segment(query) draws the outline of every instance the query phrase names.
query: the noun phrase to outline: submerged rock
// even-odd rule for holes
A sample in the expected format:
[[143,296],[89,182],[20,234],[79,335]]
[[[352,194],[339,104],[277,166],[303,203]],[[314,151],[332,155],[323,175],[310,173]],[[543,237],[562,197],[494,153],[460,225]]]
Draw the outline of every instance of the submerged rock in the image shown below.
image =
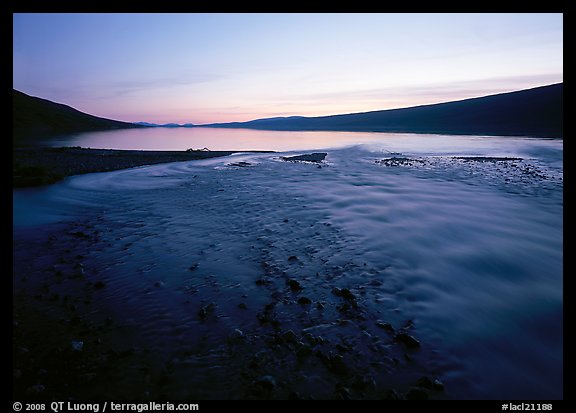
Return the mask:
[[342,297],[347,300],[355,300],[356,298],[356,297],[349,289],[345,288],[341,290],[340,291],[341,297]]
[[391,324],[387,322],[377,321],[376,324],[379,328],[381,328],[390,333],[394,333],[394,328]]
[[303,289],[303,288],[299,282],[293,279],[291,279],[286,282],[292,291],[299,291]]
[[420,343],[417,339],[410,335],[406,333],[399,333],[395,335],[394,340],[403,344],[409,349],[416,349],[420,348]]
[[395,157],[386,158],[381,160],[374,161],[378,164],[386,166],[391,166],[395,167],[402,166],[413,166],[417,163],[424,164],[424,160],[412,158],[393,156]]
[[347,300],[352,301],[356,299],[356,296],[347,288],[339,289],[341,288],[335,287],[332,289],[332,293],[337,296],[343,298]]
[[439,380],[435,378],[431,378],[426,376],[422,376],[415,384],[419,387],[437,391],[443,391],[444,387],[443,383]]
[[301,305],[308,305],[312,303],[312,302],[309,298],[305,297],[301,297],[298,299],[298,303]]
[[107,285],[102,281],[98,281],[94,283],[93,286],[96,289],[101,289],[105,287]]
[[211,314],[214,312],[216,305],[213,303],[211,303],[204,306],[199,310],[198,315],[201,319],[205,319]]
[[311,346],[300,342],[300,343],[297,350],[296,351],[296,356],[300,359],[306,358],[312,354],[312,350]]
[[286,161],[298,161],[311,162],[318,163],[323,161],[327,155],[327,153],[311,153],[313,154],[308,154],[286,157],[282,157],[280,158]]
[[282,336],[283,340],[287,343],[295,343],[299,341],[299,339],[297,335],[291,330],[289,330],[282,334]]
[[244,167],[248,167],[253,165],[249,162],[241,161],[239,162],[230,163],[229,166]]
[[349,367],[344,360],[343,356],[339,354],[334,354],[330,353],[326,355],[319,351],[317,354],[326,367],[333,373],[339,376],[347,376],[350,370]]
[[236,329],[232,331],[232,332],[227,338],[229,343],[237,343],[242,341],[246,339],[246,337],[243,331],[239,329]]

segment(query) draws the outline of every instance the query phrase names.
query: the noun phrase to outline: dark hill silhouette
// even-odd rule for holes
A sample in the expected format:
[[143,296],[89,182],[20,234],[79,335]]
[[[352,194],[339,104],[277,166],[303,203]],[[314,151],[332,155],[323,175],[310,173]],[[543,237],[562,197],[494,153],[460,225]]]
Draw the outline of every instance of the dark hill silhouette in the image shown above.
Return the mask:
[[69,106],[44,99],[30,96],[17,90],[13,90],[13,130],[14,142],[18,142],[22,139],[41,139],[45,137],[63,134],[87,131],[140,127],[144,126],[94,116],[81,112]]
[[223,123],[200,126],[235,128],[248,128],[252,129],[301,131],[306,130],[397,132],[422,133],[532,136],[543,137],[563,137],[563,83],[524,90],[457,101],[406,108],[317,117],[298,117],[263,119],[246,122]]

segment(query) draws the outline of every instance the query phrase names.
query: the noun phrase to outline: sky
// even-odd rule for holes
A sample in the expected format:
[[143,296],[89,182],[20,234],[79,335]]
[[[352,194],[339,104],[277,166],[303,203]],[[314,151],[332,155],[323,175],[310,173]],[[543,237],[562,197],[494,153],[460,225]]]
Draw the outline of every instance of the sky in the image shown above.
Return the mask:
[[561,13],[473,14],[346,14],[152,14],[13,14],[13,87],[25,93],[68,105],[93,115],[130,122],[177,123],[199,124],[240,121],[279,116],[317,116],[405,107],[463,99],[563,82],[563,17]]

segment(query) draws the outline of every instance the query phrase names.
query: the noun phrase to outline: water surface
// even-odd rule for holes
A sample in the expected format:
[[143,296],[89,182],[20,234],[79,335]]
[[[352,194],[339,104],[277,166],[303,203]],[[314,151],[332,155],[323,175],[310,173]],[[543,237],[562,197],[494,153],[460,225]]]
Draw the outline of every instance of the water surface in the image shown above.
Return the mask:
[[[82,216],[101,227],[111,245],[93,258],[94,264],[106,277],[109,305],[137,309],[132,320],[157,352],[181,361],[194,345],[197,350],[240,327],[245,333],[257,328],[252,318],[238,314],[235,298],[244,293],[255,307],[265,305],[267,292],[253,285],[262,270],[262,262],[301,280],[310,296],[329,301],[331,285],[346,287],[361,297],[368,321],[382,318],[395,324],[411,318],[426,360],[418,360],[445,383],[447,398],[530,399],[562,399],[563,349],[562,255],[563,195],[563,141],[527,138],[320,132],[280,132],[218,129],[161,129],[88,133],[70,139],[72,145],[129,149],[181,149],[192,147],[228,150],[268,149],[296,154],[323,147],[328,154],[322,169],[310,164],[282,162],[277,154],[241,154],[226,158],[161,165],[74,177],[47,188],[14,191],[15,230]],[[225,321],[206,331],[202,342],[197,335],[203,328],[181,301],[182,291],[205,290]],[[309,312],[305,322],[285,306],[286,321],[295,329],[326,322],[331,312]],[[212,351],[183,364],[214,376]],[[160,279],[168,288],[122,299],[126,289],[144,290]],[[400,156],[412,161],[395,166],[378,161]],[[457,159],[453,157],[490,157],[486,160]],[[231,166],[231,162],[249,162],[249,167]],[[199,267],[191,276],[187,269],[193,263]],[[385,333],[368,329],[372,336]],[[291,256],[299,257],[296,263],[286,259]],[[124,242],[124,250],[112,246]]]

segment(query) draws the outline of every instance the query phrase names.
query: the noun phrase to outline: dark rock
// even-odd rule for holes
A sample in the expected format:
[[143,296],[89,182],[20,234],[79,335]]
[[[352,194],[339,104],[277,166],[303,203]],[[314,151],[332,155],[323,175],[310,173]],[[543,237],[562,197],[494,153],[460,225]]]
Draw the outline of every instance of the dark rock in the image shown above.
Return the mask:
[[434,379],[431,378],[426,376],[422,376],[416,383],[416,386],[427,389],[432,390],[439,391],[443,391],[444,387],[443,383],[439,380],[434,378]]
[[273,314],[269,312],[265,311],[257,314],[256,316],[259,321],[262,325],[266,324],[270,324],[274,327],[279,327],[280,323],[276,318],[274,314]]
[[326,358],[324,360],[325,364],[329,370],[338,375],[343,376],[347,375],[349,372],[349,367],[345,362],[343,356],[339,354],[331,354]]
[[403,344],[409,349],[416,349],[420,348],[420,342],[412,336],[406,333],[399,333],[395,335],[394,340]]
[[216,305],[213,303],[211,303],[204,306],[199,310],[198,315],[201,319],[205,319],[211,314],[214,312]]
[[368,331],[364,330],[362,330],[362,334],[369,339],[373,340],[374,338]]
[[408,400],[428,400],[429,397],[427,392],[421,388],[417,388],[416,387],[412,388],[406,393],[405,398]]
[[101,289],[105,287],[107,285],[102,281],[98,281],[94,283],[93,286],[96,289]]
[[337,296],[352,301],[356,299],[356,297],[349,289],[345,288],[341,289],[337,287],[332,288],[332,293]]
[[302,335],[302,339],[313,345],[317,343],[316,342],[314,335],[308,332],[306,332]]
[[309,345],[301,343],[300,344],[296,352],[296,356],[300,359],[306,358],[312,354],[312,349]]
[[338,343],[335,347],[340,353],[344,353],[352,351],[350,350],[352,349],[348,346]]
[[438,391],[444,391],[444,384],[438,379],[433,379],[433,390]]
[[286,282],[292,291],[299,291],[303,289],[303,288],[299,282],[293,279],[291,279]]
[[286,161],[296,161],[313,162],[317,163],[322,162],[325,158],[327,154],[328,153],[311,153],[313,154],[309,154],[287,157],[280,158]]
[[312,302],[309,298],[305,297],[301,297],[298,299],[298,303],[302,305],[308,305],[312,303]]
[[189,271],[195,271],[197,268],[198,270],[199,264],[194,264],[189,267]]
[[264,310],[265,312],[269,312],[273,310],[276,304],[277,303],[271,302],[273,303],[268,303],[264,306]]
[[282,336],[283,340],[288,343],[295,343],[299,341],[298,336],[291,330],[289,330],[282,334]]
[[419,387],[430,389],[434,388],[433,387],[433,384],[432,379],[426,376],[424,376],[417,380],[416,385]]
[[355,300],[356,298],[356,297],[349,289],[345,288],[340,290],[340,296],[347,300]]
[[165,283],[162,281],[156,281],[154,284],[155,287],[158,288],[164,287]]
[[325,339],[321,336],[316,336],[315,339],[315,343],[319,345],[321,345],[327,342],[328,340]]
[[245,340],[246,338],[242,330],[238,329],[235,329],[227,338],[229,343],[237,343]]
[[289,261],[298,261],[298,257],[294,255],[293,255],[289,257],[288,260]]
[[387,322],[377,321],[376,324],[379,328],[381,328],[390,333],[394,333],[394,328],[391,324]]

